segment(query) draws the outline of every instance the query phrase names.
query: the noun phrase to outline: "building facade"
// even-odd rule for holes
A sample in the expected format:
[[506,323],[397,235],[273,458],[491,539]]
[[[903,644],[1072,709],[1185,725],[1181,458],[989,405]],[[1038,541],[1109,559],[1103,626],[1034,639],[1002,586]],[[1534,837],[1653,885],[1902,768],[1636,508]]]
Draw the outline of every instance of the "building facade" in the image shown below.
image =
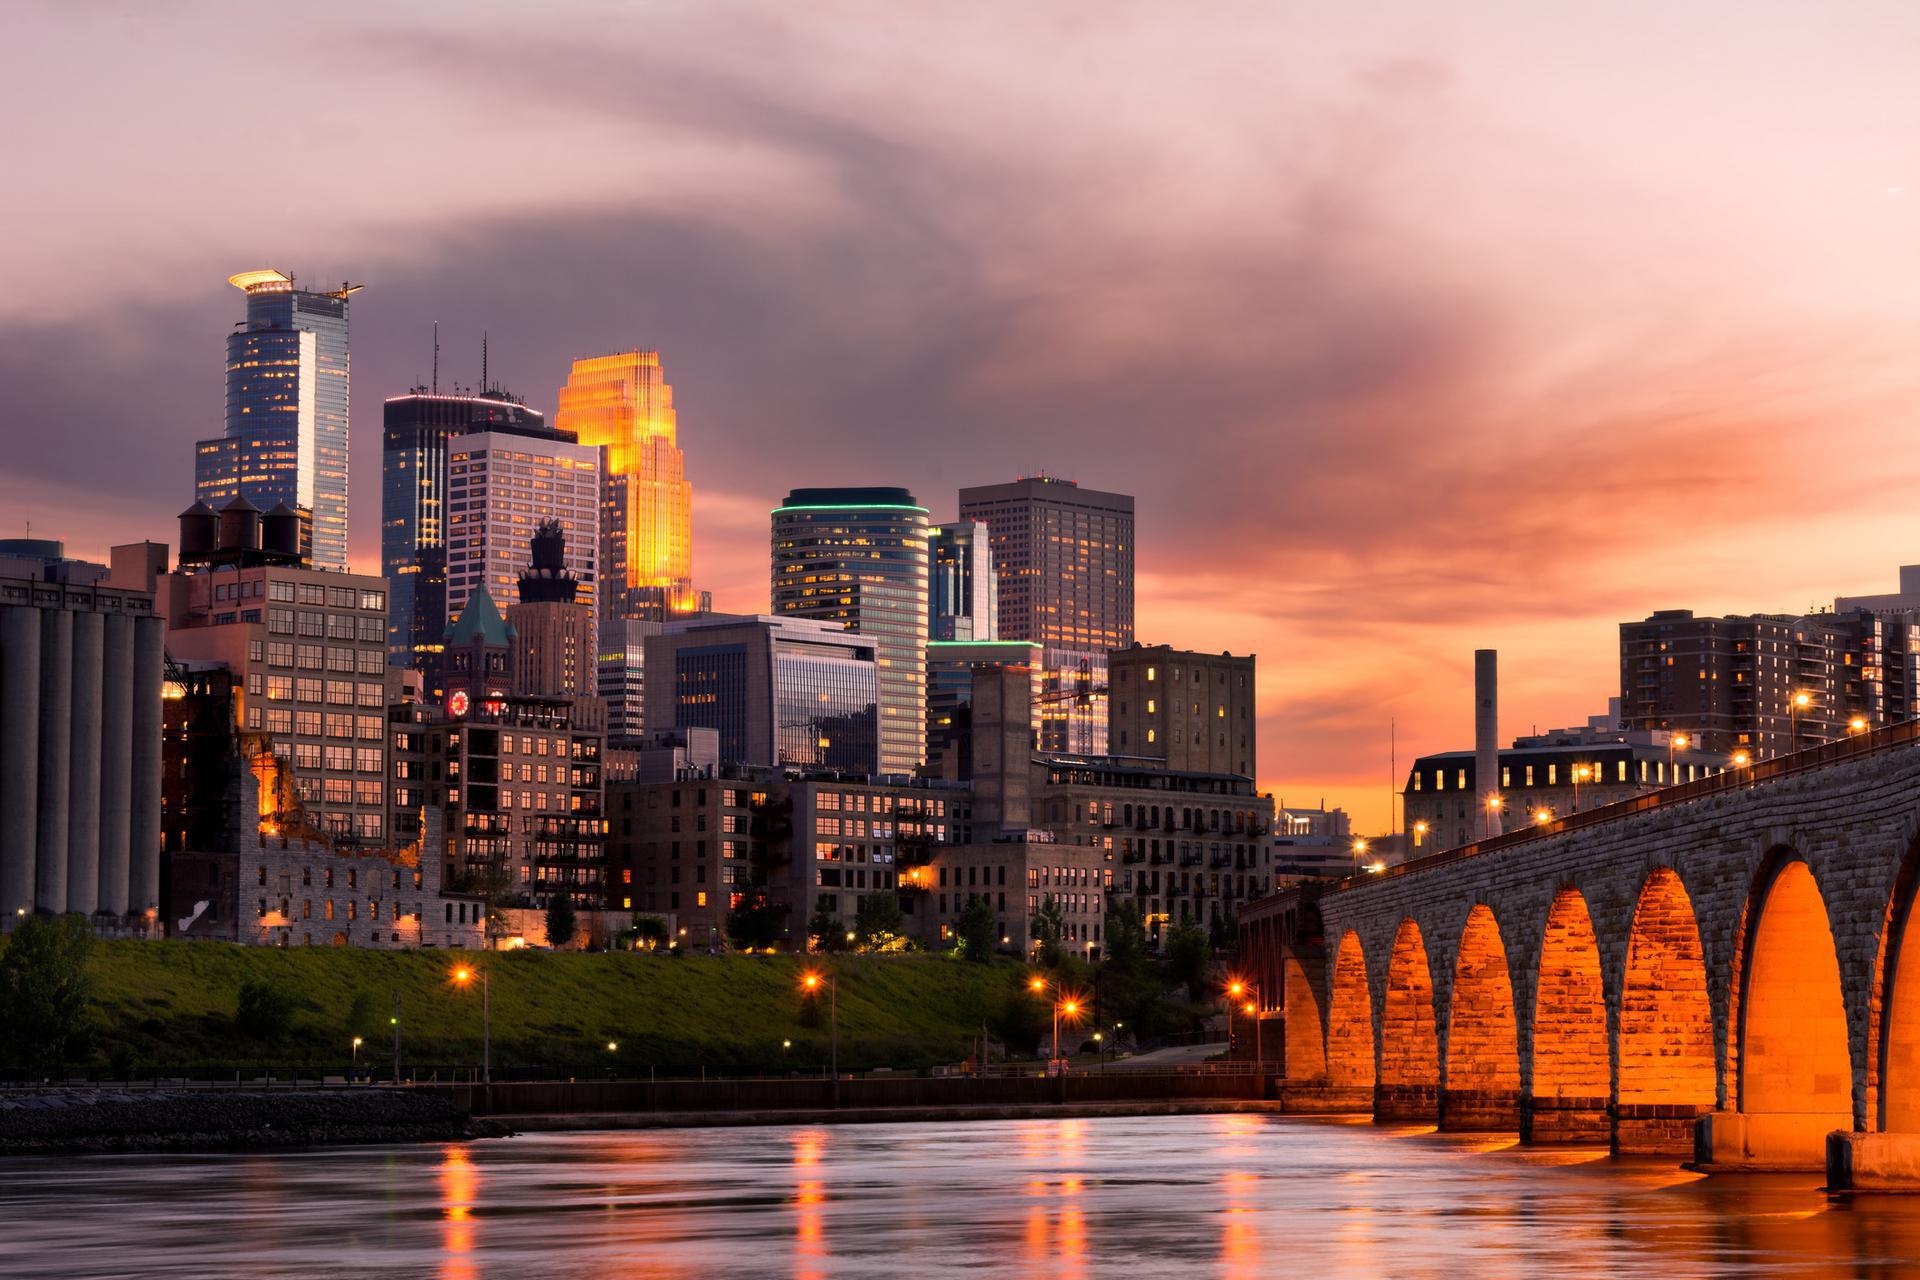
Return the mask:
[[880,712],[881,680],[876,639],[850,633],[833,623],[771,616],[712,615],[698,620],[665,624],[661,633],[646,639],[646,729],[649,734],[704,729],[717,731],[721,763],[765,767],[825,768],[866,775],[881,771]]
[[1007,952],[1031,959],[1040,945],[1034,935],[1034,920],[1050,900],[1060,914],[1062,950],[1094,964],[1103,956],[1105,916],[1116,870],[1112,854],[1094,845],[1057,841],[1036,832],[1022,838],[939,847],[928,865],[902,873],[900,894],[904,911],[924,945],[940,950],[957,943],[961,918],[974,901],[984,898],[994,913],[998,947]]
[[808,922],[819,911],[845,929],[853,926],[863,897],[897,892],[901,873],[926,865],[942,845],[971,838],[971,799],[965,787],[919,781],[911,784],[840,776],[792,777],[779,770],[721,768],[716,776],[613,783],[609,789],[609,907],[659,915],[692,946],[725,946],[729,914],[751,890],[764,891],[780,916],[782,945],[804,950]]
[[557,522],[563,535],[565,568],[576,580],[578,601],[594,611],[598,604],[600,457],[595,449],[565,440],[486,431],[457,436],[449,446],[448,581],[446,597],[451,618],[457,618],[475,589],[484,584],[496,602],[515,600],[520,576],[530,568],[534,533],[544,522]]
[[905,488],[794,489],[772,514],[772,603],[775,616],[833,622],[876,642],[880,719],[880,772],[908,776],[925,760],[928,599],[928,514]]
[[[1730,756],[1668,731],[1571,731],[1522,739],[1499,752],[1501,819],[1506,830],[1616,803],[1650,791],[1719,773],[1734,765]],[[1409,770],[1402,795],[1410,856],[1417,857],[1476,842],[1490,833],[1480,796],[1494,790],[1481,788],[1473,750],[1461,750],[1418,757]]]
[[998,592],[987,528],[982,522],[962,520],[934,526],[930,540],[930,590],[929,639],[935,642],[991,642],[998,635]]
[[[450,604],[447,588],[449,519],[453,511],[449,485],[449,446],[455,438],[474,432],[553,438],[543,415],[504,393],[441,394],[418,387],[406,395],[386,399],[383,410],[381,563],[389,584],[389,659],[393,664],[425,671],[439,654],[446,629],[457,612]],[[468,484],[462,513],[475,501]]]
[[1688,610],[1661,611],[1640,622],[1620,625],[1622,723],[1629,730],[1687,732],[1704,749],[1725,754],[1740,750],[1765,758],[1913,717],[1920,707],[1914,696],[1920,676],[1920,630],[1906,617],[1862,608],[1843,613],[1698,617]]
[[1109,750],[1112,754],[1162,760],[1171,769],[1256,777],[1255,657],[1180,651],[1168,646],[1135,645],[1109,654]]
[[983,669],[1016,669],[1027,674],[1028,701],[1033,710],[1032,735],[1025,749],[1034,750],[1038,740],[1042,672],[1039,663],[1041,645],[1026,641],[931,641],[928,647],[928,695],[927,743],[928,770],[933,776],[961,780],[973,777],[972,706],[976,673]]
[[1102,653],[1134,643],[1134,498],[1082,488],[1070,481],[1039,475],[1004,484],[964,488],[959,493],[959,520],[985,523],[997,586],[999,638]]
[[319,570],[285,559],[264,564],[247,555],[224,564],[187,565],[162,579],[159,596],[165,612],[167,653],[179,660],[222,664],[233,674],[236,726],[243,735],[253,735],[288,766],[289,793],[262,807],[293,835],[311,831],[338,844],[381,845],[385,840],[387,648],[386,587],[384,578]]
[[311,513],[312,561],[321,567],[344,568],[347,552],[349,381],[349,298],[356,286],[321,292],[297,289],[291,276],[270,269],[239,272],[228,281],[246,295],[246,318],[227,338],[224,436],[199,442],[196,449],[196,497],[214,508],[243,495],[263,510],[280,503]]
[[150,592],[0,577],[0,930],[30,912],[86,914],[102,931],[144,934],[156,927],[159,904],[162,800],[163,627]]
[[514,685],[518,691],[533,695],[574,699],[576,703],[597,702],[598,678],[598,648],[590,609],[579,598],[579,578],[566,566],[564,529],[557,520],[539,524],[533,537],[529,568],[519,578],[519,603],[507,609],[507,619],[519,640],[515,653]]
[[559,390],[555,426],[601,454],[602,472],[600,535],[601,593],[604,606],[599,615],[608,625],[623,619],[662,620],[704,611],[706,603],[692,585],[691,487],[685,476],[684,455],[677,442],[677,414],[657,351],[632,350],[574,361],[566,385]]

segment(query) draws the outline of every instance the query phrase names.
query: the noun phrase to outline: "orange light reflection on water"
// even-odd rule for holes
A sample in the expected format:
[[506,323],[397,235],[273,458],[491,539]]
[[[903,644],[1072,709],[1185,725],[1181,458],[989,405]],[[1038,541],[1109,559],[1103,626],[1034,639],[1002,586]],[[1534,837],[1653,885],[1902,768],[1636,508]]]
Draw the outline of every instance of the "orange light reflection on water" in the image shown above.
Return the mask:
[[439,1171],[442,1217],[440,1280],[478,1280],[480,1273],[473,1255],[476,1245],[472,1208],[477,1198],[479,1177],[465,1146],[449,1145],[443,1149],[443,1161]]

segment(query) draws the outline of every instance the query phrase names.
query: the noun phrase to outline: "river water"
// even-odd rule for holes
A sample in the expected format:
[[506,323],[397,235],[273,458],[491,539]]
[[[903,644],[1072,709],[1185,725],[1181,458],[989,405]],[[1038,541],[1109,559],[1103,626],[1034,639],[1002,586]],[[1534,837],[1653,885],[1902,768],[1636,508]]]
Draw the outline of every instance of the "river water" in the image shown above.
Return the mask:
[[580,1133],[436,1146],[353,1148],[265,1155],[121,1156],[0,1161],[0,1275],[116,1277],[616,1277],[773,1278],[978,1276],[1474,1277],[1836,1277],[1920,1275],[1920,1197],[1828,1201],[1812,1176],[1699,1177],[1663,1163],[1610,1161],[1600,1151],[1519,1147],[1500,1141],[1304,1118],[1242,1115]]

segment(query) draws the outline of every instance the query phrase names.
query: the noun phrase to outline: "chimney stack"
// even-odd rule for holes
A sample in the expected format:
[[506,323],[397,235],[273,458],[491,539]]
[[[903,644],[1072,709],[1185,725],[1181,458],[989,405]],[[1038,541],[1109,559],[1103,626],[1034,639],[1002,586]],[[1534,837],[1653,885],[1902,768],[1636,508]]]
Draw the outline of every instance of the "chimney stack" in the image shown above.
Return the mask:
[[1500,778],[1497,700],[1497,650],[1475,650],[1475,765],[1477,798],[1480,809],[1481,829],[1486,836],[1502,834],[1504,827],[1498,804],[1503,798]]

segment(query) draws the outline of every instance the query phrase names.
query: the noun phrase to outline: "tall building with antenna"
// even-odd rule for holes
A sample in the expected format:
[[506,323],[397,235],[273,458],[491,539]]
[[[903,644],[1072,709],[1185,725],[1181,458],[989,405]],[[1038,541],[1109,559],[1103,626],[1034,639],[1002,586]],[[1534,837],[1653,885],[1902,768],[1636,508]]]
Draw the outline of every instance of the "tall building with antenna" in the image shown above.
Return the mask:
[[218,508],[240,495],[264,511],[280,503],[312,513],[312,563],[323,568],[345,568],[347,545],[349,380],[349,299],[361,286],[347,284],[330,291],[297,290],[293,277],[271,268],[237,272],[228,281],[246,295],[246,317],[227,338],[224,435],[196,444],[196,498]]

